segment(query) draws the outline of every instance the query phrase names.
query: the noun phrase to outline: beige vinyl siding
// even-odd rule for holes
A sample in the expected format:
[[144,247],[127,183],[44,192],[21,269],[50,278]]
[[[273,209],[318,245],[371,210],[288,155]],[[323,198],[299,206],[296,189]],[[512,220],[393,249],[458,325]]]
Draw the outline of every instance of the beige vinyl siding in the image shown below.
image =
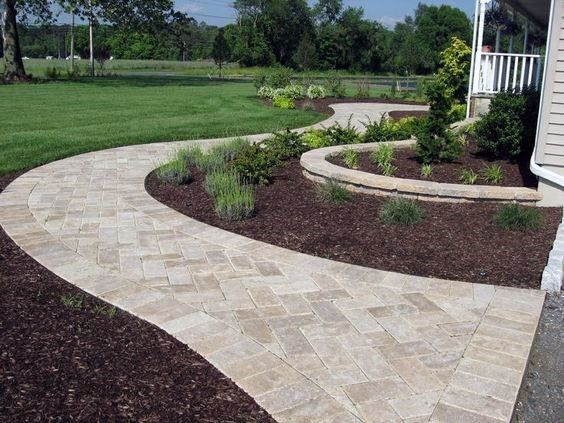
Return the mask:
[[564,0],[555,0],[555,9],[552,16],[552,25],[549,49],[546,62],[546,79],[544,83],[544,92],[542,102],[542,114],[540,118],[539,133],[536,160],[539,164],[564,167]]

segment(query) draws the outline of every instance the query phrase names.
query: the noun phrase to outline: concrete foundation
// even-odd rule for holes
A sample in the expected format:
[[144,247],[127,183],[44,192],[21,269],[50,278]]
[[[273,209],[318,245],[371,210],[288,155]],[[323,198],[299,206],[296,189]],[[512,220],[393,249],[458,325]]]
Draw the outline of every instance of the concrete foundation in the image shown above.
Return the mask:
[[470,118],[476,118],[487,113],[488,112],[492,97],[491,95],[472,95],[470,102]]

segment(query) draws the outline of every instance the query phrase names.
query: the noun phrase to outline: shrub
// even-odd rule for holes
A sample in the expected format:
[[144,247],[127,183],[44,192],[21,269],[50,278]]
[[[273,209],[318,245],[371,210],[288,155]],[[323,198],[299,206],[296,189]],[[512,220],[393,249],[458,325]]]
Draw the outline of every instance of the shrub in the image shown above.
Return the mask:
[[241,151],[233,162],[233,167],[245,183],[254,184],[267,184],[270,180],[272,172],[272,168],[280,162],[277,159],[259,144],[251,144]]
[[359,166],[360,157],[360,153],[357,151],[350,148],[348,148],[343,151],[343,161],[346,167],[352,169],[357,169]]
[[263,86],[258,89],[257,94],[260,98],[267,99],[273,99],[274,97],[274,89],[268,86]]
[[371,159],[375,165],[382,169],[387,165],[392,163],[394,152],[393,146],[389,144],[381,144],[371,155]]
[[274,88],[283,88],[291,84],[291,81],[294,74],[292,70],[284,67],[277,68],[266,76],[266,81],[268,85]]
[[405,198],[399,197],[397,198],[392,198],[385,203],[380,212],[380,218],[383,223],[405,226],[411,226],[419,223],[425,218],[425,212],[418,202]]
[[215,197],[215,212],[220,219],[227,221],[239,221],[252,216],[254,209],[254,193],[252,187],[239,184],[235,186],[229,186],[227,190],[220,193]]
[[295,105],[294,100],[285,96],[276,96],[274,99],[273,104],[274,106],[279,108],[288,110],[289,109],[295,109]]
[[46,67],[44,73],[46,78],[51,79],[57,79],[61,77],[59,70],[55,67]]
[[302,86],[298,85],[291,84],[291,85],[286,86],[283,91],[284,91],[284,97],[286,97],[294,100],[303,98],[304,96],[303,92],[304,90]]
[[475,126],[476,135],[478,147],[491,157],[509,159],[515,159],[521,155],[531,153],[534,145],[539,104],[539,93],[534,90],[525,90],[521,93],[515,92],[503,92],[496,95],[491,101],[489,110]]
[[433,166],[432,166],[429,164],[423,164],[425,165],[421,166],[421,177],[424,178],[430,178],[433,173]]
[[307,97],[310,99],[319,99],[324,98],[326,97],[326,93],[325,88],[319,85],[312,85],[308,87],[307,92]]
[[335,73],[331,73],[327,78],[325,83],[327,90],[331,95],[332,97],[341,98],[346,96],[346,90],[342,83],[342,79],[339,75]]
[[543,216],[538,208],[521,206],[517,204],[506,204],[495,214],[494,219],[495,223],[504,230],[520,231],[535,230],[539,229],[543,222]]
[[456,136],[448,130],[449,123],[448,114],[451,109],[452,101],[444,84],[436,80],[435,82],[428,84],[426,93],[430,104],[430,109],[429,114],[424,120],[421,126],[417,132],[417,148],[419,159],[425,164],[442,161],[447,162],[453,161],[461,156],[464,151],[464,147]]
[[235,191],[237,187],[241,185],[241,179],[234,169],[218,169],[220,170],[215,170],[207,174],[205,179],[204,186],[207,193],[214,198],[226,193],[233,192]]
[[350,200],[351,194],[346,188],[330,178],[326,183],[322,184],[318,184],[316,187],[316,195],[319,200],[326,203],[342,203]]
[[194,165],[202,172],[206,174],[211,172],[215,170],[222,169],[226,167],[226,160],[224,155],[222,151],[212,149],[210,152],[199,155],[197,154],[193,155]]
[[454,123],[462,121],[466,119],[466,115],[467,107],[465,104],[454,104],[451,109],[448,116],[448,119],[450,123]]
[[417,128],[421,123],[421,119],[417,119],[413,117],[402,118],[398,121],[394,121],[383,115],[379,121],[370,121],[367,123],[363,123],[366,129],[363,138],[365,142],[379,142],[403,140],[408,139],[415,134]]
[[331,146],[330,140],[329,140],[324,131],[312,129],[302,135],[303,140],[311,149],[315,149],[320,148]]
[[181,185],[186,184],[191,181],[191,176],[185,161],[180,157],[178,157],[173,160],[159,167],[156,171],[156,175],[159,180],[164,183],[169,183],[177,185]]
[[502,182],[503,178],[503,170],[500,165],[492,165],[488,166],[481,170],[482,177],[485,181],[489,183],[498,184]]
[[291,131],[288,129],[284,132],[275,133],[272,138],[267,139],[261,143],[262,147],[278,160],[282,161],[287,159],[300,157],[304,153],[309,150],[309,146],[305,143],[300,134]]
[[187,166],[193,166],[197,167],[197,163],[199,163],[201,159],[205,154],[200,146],[195,146],[179,150],[177,157],[183,159]]
[[464,184],[469,185],[473,185],[477,182],[478,176],[472,169],[462,169],[460,172],[459,180]]
[[361,139],[360,135],[354,127],[352,127],[350,119],[349,120],[346,127],[344,127],[337,123],[330,127],[324,130],[326,139],[328,139],[329,145],[343,145],[359,143]]

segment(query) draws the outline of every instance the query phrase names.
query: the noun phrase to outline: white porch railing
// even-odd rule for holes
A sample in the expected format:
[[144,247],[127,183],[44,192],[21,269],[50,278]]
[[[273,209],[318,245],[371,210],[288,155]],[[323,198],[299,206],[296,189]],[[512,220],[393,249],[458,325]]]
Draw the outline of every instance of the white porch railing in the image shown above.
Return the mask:
[[477,77],[474,77],[473,94],[493,94],[503,91],[521,90],[527,87],[539,87],[542,70],[542,56],[538,55],[526,54],[491,53],[481,52],[479,54],[480,60],[478,64]]

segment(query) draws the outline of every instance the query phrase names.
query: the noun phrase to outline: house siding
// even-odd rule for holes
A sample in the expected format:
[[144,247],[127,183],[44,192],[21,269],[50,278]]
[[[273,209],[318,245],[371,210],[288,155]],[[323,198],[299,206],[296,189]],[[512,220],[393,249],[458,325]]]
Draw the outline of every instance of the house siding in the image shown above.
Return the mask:
[[538,164],[553,167],[564,168],[564,0],[554,0],[554,12],[551,17],[552,23],[546,62],[546,76],[544,87],[538,137],[536,161]]

